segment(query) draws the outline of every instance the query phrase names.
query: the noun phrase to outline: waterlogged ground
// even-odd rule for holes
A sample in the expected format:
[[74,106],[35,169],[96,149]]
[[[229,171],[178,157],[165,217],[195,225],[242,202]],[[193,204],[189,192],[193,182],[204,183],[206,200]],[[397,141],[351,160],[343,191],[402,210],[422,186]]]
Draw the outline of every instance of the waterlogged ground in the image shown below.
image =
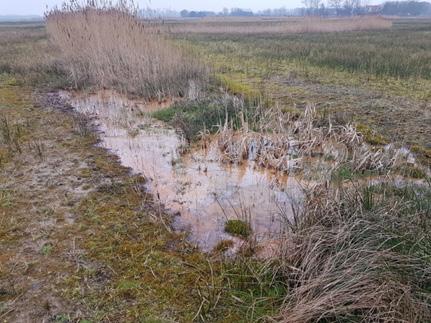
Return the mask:
[[[183,234],[175,234],[161,222],[169,218],[142,186],[142,178],[132,175],[129,170],[121,166],[117,158],[101,147],[96,147],[97,139],[84,119],[72,112],[56,94],[45,93],[32,98],[32,89],[21,87],[14,78],[0,76],[0,321],[8,322],[190,322],[198,317],[213,321],[247,321],[248,308],[236,291],[235,277],[250,288],[254,288],[254,282],[246,267],[219,263],[211,256],[200,253],[186,242]],[[262,314],[275,315],[276,309],[270,305]],[[228,292],[227,285],[232,286],[235,298],[223,294]],[[234,273],[228,277],[225,272]]]
[[187,151],[182,138],[170,127],[149,117],[148,113],[157,108],[163,108],[166,104],[146,104],[142,102],[129,100],[112,92],[105,91],[90,95],[72,95],[69,99],[72,105],[80,112],[92,118],[100,131],[101,146],[110,150],[119,156],[122,164],[148,179],[147,187],[156,197],[175,217],[173,224],[175,229],[190,232],[190,240],[205,251],[211,251],[222,240],[234,240],[234,249],[241,247],[241,239],[225,232],[225,221],[238,219],[250,223],[255,238],[258,243],[264,244],[275,239],[283,226],[282,222],[293,217],[292,206],[296,206],[301,196],[301,185],[295,178],[273,174],[269,171],[258,168],[251,162],[240,165],[225,164],[221,163],[216,141],[211,139],[204,146],[193,147]]

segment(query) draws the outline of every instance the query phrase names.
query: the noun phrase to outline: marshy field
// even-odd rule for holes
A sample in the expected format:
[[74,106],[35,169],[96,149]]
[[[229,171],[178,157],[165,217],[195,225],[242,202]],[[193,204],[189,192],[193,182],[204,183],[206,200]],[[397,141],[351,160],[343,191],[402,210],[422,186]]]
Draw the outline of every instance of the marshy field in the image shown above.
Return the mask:
[[372,16],[341,18],[222,18],[141,20],[133,6],[100,4],[89,1],[87,6],[71,5],[47,12],[43,22],[0,23],[0,322],[431,322],[431,19],[387,18]]

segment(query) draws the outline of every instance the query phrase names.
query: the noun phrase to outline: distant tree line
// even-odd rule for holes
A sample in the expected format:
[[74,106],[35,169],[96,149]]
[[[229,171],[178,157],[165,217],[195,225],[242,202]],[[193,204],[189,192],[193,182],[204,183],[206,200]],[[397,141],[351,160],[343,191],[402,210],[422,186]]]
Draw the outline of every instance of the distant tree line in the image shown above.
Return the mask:
[[253,16],[256,14],[252,11],[247,9],[236,8],[230,9],[225,8],[224,10],[218,13],[210,11],[192,11],[182,10],[180,13],[181,17],[199,17],[218,16],[233,16],[242,17]]
[[141,10],[141,16],[148,18],[158,18],[162,17],[166,18],[170,17],[175,18],[179,17],[188,18],[197,18],[219,16],[248,17],[251,16],[342,16],[365,15],[386,15],[409,16],[431,16],[431,3],[423,1],[392,1],[386,2],[380,5],[368,5],[368,0],[303,0],[304,7],[292,9],[281,8],[264,10],[255,12],[249,9],[235,8],[230,9],[226,8],[219,12],[209,11],[195,11],[183,10],[179,12],[172,10],[159,10],[149,9]]
[[431,15],[431,4],[428,2],[406,1],[390,1],[392,2],[387,2],[383,4],[382,10],[382,14],[387,15],[410,16],[420,16]]
[[318,15],[345,16],[375,14],[386,15],[409,16],[422,16],[431,15],[431,5],[429,2],[421,1],[392,1],[386,2],[381,5],[368,5],[366,0],[327,0],[326,2],[322,0],[302,0],[305,7],[304,15]]

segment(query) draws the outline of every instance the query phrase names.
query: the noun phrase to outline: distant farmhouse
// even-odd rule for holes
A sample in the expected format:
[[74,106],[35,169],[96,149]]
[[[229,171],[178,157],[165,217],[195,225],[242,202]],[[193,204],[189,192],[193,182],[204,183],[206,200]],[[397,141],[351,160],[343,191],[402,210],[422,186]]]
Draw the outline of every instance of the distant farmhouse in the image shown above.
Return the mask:
[[366,5],[365,8],[365,13],[371,15],[376,15],[381,14],[383,7],[383,5]]

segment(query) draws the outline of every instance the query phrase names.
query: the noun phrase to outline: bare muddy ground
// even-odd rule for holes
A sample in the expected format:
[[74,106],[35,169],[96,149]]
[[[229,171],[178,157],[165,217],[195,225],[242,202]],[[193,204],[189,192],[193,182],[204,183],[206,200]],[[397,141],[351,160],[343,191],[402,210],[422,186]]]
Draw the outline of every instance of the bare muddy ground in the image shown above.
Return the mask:
[[13,88],[3,88],[0,98],[2,114],[11,124],[22,124],[28,134],[28,138],[20,138],[21,152],[17,151],[0,169],[0,201],[2,250],[1,255],[1,281],[0,286],[2,306],[0,310],[0,319],[10,322],[46,321],[60,314],[71,312],[79,316],[80,311],[79,307],[71,305],[60,296],[56,287],[67,275],[76,270],[77,260],[82,252],[76,242],[77,237],[64,236],[60,233],[68,226],[73,225],[76,219],[74,207],[86,193],[102,183],[107,177],[85,178],[80,175],[80,170],[87,168],[90,160],[83,158],[82,151],[68,148],[75,140],[71,123],[62,113],[51,109],[42,110],[31,106],[30,102]]

